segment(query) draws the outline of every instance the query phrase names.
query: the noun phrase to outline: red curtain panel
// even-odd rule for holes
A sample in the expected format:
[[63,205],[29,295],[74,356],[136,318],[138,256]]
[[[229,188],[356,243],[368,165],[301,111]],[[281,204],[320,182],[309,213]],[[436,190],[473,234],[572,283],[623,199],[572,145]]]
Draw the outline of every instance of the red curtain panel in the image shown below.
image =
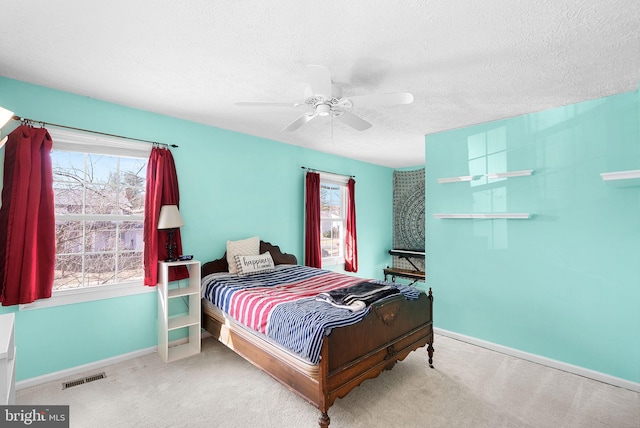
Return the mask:
[[0,300],[3,306],[31,303],[36,300],[51,297],[54,278],[55,260],[55,223],[52,164],[51,159],[52,139],[46,129],[22,125],[9,134],[5,149],[2,198],[2,205],[0,209]]
[[351,178],[347,182],[348,194],[346,221],[345,254],[345,271],[350,272],[357,272],[358,268],[357,236],[356,229],[356,216],[355,193],[355,180]]
[[318,268],[322,268],[322,260],[320,236],[320,174],[312,172],[307,172],[306,177],[305,232],[305,265]]
[[[164,148],[154,147],[151,152],[147,167],[145,201],[144,238],[144,270],[145,274],[144,285],[153,286],[157,285],[158,262],[167,258],[168,254],[167,246],[168,238],[168,230],[157,230],[160,210],[163,205],[179,205],[179,191],[177,174],[173,157],[171,151]],[[183,266],[169,269],[169,282],[189,277],[187,269]],[[182,255],[182,247],[180,230],[176,229],[173,236],[176,244],[176,254]]]

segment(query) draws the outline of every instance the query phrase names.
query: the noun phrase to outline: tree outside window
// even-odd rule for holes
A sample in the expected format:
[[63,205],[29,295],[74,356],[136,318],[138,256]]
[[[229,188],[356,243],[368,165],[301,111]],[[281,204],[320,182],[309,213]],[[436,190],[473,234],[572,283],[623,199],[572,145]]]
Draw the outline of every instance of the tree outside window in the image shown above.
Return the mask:
[[145,184],[147,159],[59,150],[54,149],[51,153],[54,177],[54,197],[56,221],[56,261],[54,291],[141,281],[144,275],[142,258]]

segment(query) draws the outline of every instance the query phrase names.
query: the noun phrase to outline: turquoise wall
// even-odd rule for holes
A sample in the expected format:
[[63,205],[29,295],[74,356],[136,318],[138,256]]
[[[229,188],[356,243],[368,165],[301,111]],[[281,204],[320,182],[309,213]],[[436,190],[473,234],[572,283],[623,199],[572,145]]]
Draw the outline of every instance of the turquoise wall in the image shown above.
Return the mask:
[[[437,309],[435,323],[440,328],[635,382],[640,382],[640,186],[638,179],[623,186],[603,182],[599,173],[640,169],[640,94],[632,92],[546,111],[426,136],[426,217],[427,285],[434,289]],[[526,212],[534,214],[530,220],[464,220],[434,219],[433,213],[482,213],[486,212]],[[534,169],[533,176],[439,185],[437,178]]]
[[[361,162],[260,138],[138,110],[0,77],[0,105],[23,117],[103,132],[180,145],[173,151],[180,184],[181,212],[185,225],[181,230],[184,251],[203,261],[221,257],[225,250],[226,240],[240,239],[255,235],[280,246],[283,251],[295,254],[302,262],[303,250],[303,166],[356,176],[356,202],[358,218],[359,269],[358,276],[382,279],[382,270],[390,261],[387,251],[392,246],[392,169]],[[156,294],[150,293],[141,295],[28,311],[17,311],[16,307],[0,308],[0,313],[16,311],[17,377],[19,381],[151,347],[157,344],[157,311]]]

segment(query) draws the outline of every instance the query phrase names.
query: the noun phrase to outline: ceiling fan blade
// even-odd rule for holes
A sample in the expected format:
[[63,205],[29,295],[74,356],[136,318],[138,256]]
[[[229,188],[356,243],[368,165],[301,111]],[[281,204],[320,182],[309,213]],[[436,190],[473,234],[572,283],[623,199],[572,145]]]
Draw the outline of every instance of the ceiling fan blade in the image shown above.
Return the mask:
[[317,115],[314,113],[306,113],[296,119],[281,130],[283,132],[288,132],[297,130],[299,128],[315,117]]
[[373,125],[365,120],[351,113],[345,111],[337,117],[336,115],[336,119],[337,119],[359,131],[363,131],[368,129]]
[[313,95],[320,95],[327,99],[332,97],[331,75],[330,71],[327,67],[314,65],[306,65],[306,77],[307,81],[310,85]]
[[260,107],[263,106],[286,107],[297,107],[304,104],[299,103],[279,102],[261,102],[257,101],[259,102],[236,102],[233,104],[240,106],[256,106]]
[[346,97],[343,99],[347,102],[351,101],[352,107],[365,107],[386,106],[402,104],[409,104],[413,102],[414,98],[412,94],[407,92],[399,92],[397,93],[388,93]]

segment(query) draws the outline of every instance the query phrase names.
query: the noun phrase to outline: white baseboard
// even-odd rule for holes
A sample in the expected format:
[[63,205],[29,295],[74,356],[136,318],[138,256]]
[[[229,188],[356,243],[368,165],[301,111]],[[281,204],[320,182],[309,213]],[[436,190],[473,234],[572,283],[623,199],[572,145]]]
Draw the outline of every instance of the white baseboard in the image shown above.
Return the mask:
[[[434,327],[434,333],[494,351],[539,364],[578,375],[640,393],[640,384],[620,378],[548,358],[515,349],[479,339]],[[134,358],[157,352],[157,346],[152,347],[117,356],[64,370],[16,382],[16,390],[66,378],[78,374],[99,369]],[[201,339],[212,336],[206,331],[202,331]],[[176,346],[187,339],[180,339],[171,343]]]
[[526,352],[479,339],[434,327],[434,333],[447,337],[511,356],[581,376],[636,392],[640,392],[640,383],[634,382],[588,369]]
[[[60,380],[78,374],[90,371],[101,369],[108,366],[135,358],[157,352],[157,346],[152,347],[113,357],[86,364],[28,379],[16,382],[16,390],[30,387],[53,381]],[[188,338],[173,340],[169,346],[176,346],[187,342]],[[202,329],[201,334],[201,340],[212,335],[207,331]]]
[[157,346],[152,347],[113,357],[78,366],[44,375],[31,378],[16,382],[16,390],[30,387],[45,383],[62,379],[78,374],[103,368],[107,366],[152,353],[157,352]]

